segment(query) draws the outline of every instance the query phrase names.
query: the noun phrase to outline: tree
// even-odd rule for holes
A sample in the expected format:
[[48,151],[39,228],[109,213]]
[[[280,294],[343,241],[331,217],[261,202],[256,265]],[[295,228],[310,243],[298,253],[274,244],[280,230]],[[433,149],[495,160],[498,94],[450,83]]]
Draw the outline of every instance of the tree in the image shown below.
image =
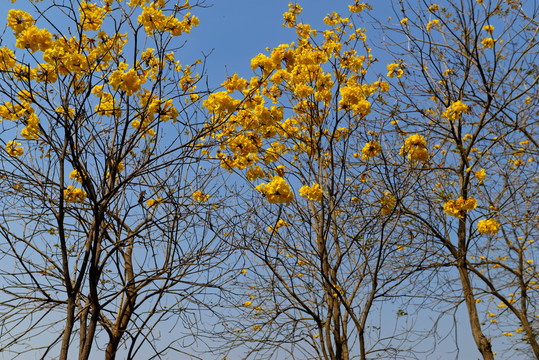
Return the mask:
[[387,165],[393,162],[389,157],[399,156],[387,149],[400,134],[393,134],[381,140],[386,124],[368,115],[389,89],[388,83],[370,75],[375,60],[366,41],[365,29],[359,28],[352,19],[366,5],[352,5],[350,18],[333,13],[324,19],[328,30],[318,31],[297,20],[302,8],[292,3],[284,16],[285,26],[295,29],[298,37],[296,42],[275,47],[269,55],[259,54],[250,61],[255,75],[249,81],[235,74],[223,83],[225,90],[212,93],[204,103],[215,126],[212,144],[217,147],[214,154],[223,168],[253,184],[236,191],[237,210],[226,222],[229,226],[224,239],[237,248],[241,259],[237,283],[223,313],[223,328],[215,335],[231,340],[225,347],[217,347],[218,351],[246,344],[245,358],[296,358],[346,360],[358,357],[365,360],[370,356],[403,355],[408,347],[401,341],[406,339],[403,329],[381,326],[381,306],[415,271],[414,263],[402,272],[399,264],[409,262],[402,255],[402,241],[406,230],[398,226],[399,216],[395,211],[396,191],[408,176],[397,177]]
[[[537,147],[538,83],[536,42],[538,9],[536,5],[511,0],[487,2],[470,1],[440,5],[423,2],[401,2],[395,12],[399,20],[396,25],[379,23],[387,39],[394,39],[385,48],[396,60],[393,66],[399,69],[398,83],[389,94],[386,115],[399,130],[420,133],[431,151],[424,166],[418,167],[409,162],[418,180],[413,192],[400,200],[398,206],[408,228],[424,237],[434,239],[434,245],[424,247],[435,264],[457,270],[450,273],[461,287],[455,294],[447,287],[432,289],[446,299],[465,304],[474,340],[484,359],[492,359],[495,355],[490,338],[498,339],[503,335],[510,339],[509,354],[520,348],[539,359],[537,308],[537,273],[533,243],[538,234],[537,171]],[[392,76],[395,68],[388,66],[388,76]]]
[[[188,2],[159,1],[148,4],[144,1],[65,2],[53,1],[32,4],[33,14],[20,10],[10,10],[6,32],[13,32],[16,49],[4,45],[0,50],[0,116],[2,120],[2,219],[0,223],[2,267],[0,277],[2,300],[0,304],[2,343],[1,351],[25,357],[27,352],[64,359],[78,349],[78,359],[88,359],[92,350],[103,347],[106,359],[113,359],[122,346],[128,359],[144,348],[146,358],[157,357],[176,346],[177,337],[158,342],[158,330],[172,326],[180,320],[193,321],[187,301],[215,286],[219,278],[220,253],[211,232],[207,232],[200,219],[211,208],[204,185],[211,176],[194,144],[209,131],[193,112],[202,93],[195,90],[200,76],[195,70],[197,64],[180,64],[174,57],[180,49],[177,39],[199,24]],[[173,316],[173,324],[165,322]]]

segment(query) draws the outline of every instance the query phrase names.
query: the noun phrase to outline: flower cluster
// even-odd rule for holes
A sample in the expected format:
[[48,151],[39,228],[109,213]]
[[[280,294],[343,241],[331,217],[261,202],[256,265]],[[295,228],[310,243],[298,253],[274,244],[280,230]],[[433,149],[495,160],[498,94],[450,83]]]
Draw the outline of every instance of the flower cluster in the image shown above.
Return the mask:
[[442,117],[447,119],[450,120],[457,120],[461,118],[462,114],[466,112],[468,110],[468,106],[461,101],[460,100],[455,102],[451,105],[442,113]]
[[395,198],[389,191],[385,191],[383,195],[380,200],[381,206],[381,214],[385,216],[386,215],[390,214],[393,209],[395,206]]
[[482,47],[486,49],[489,49],[494,47],[495,41],[494,39],[489,37],[490,38],[485,38],[481,40]]
[[499,229],[499,225],[495,219],[483,219],[478,222],[477,227],[477,228],[480,233],[494,235],[498,233]]
[[75,202],[82,203],[85,199],[87,195],[86,192],[79,188],[75,188],[72,186],[68,186],[64,191],[64,199],[68,202]]
[[16,64],[16,59],[14,54],[12,50],[6,47],[2,47],[4,48],[0,48],[0,71],[8,71],[14,68]]
[[120,63],[118,66],[118,70],[113,71],[109,77],[109,82],[112,87],[115,91],[119,89],[126,92],[129,97],[134,93],[140,90],[142,85],[146,82],[147,78],[147,74],[140,75],[136,70],[132,68],[126,72],[125,71],[128,67],[128,65],[124,63]]
[[290,187],[282,177],[278,176],[274,176],[271,182],[267,183],[262,183],[255,188],[267,197],[268,202],[273,203],[289,204],[293,199],[294,195]]
[[192,196],[195,201],[204,202],[205,202],[209,199],[210,195],[209,194],[205,194],[201,191],[197,190],[198,191],[193,192]]
[[78,182],[82,182],[83,177],[81,173],[80,173],[75,169],[70,173],[69,177],[70,179],[75,181]]
[[447,214],[455,217],[459,217],[463,215],[463,211],[469,211],[475,209],[477,206],[477,200],[473,198],[464,199],[463,197],[459,197],[458,199],[454,200],[450,200],[444,204],[444,210]]
[[486,173],[484,169],[482,167],[481,169],[475,172],[474,174],[476,178],[479,182],[480,183],[482,183],[486,177]]
[[17,157],[23,155],[24,148],[23,148],[21,143],[16,141],[9,141],[6,145],[6,149],[9,155],[13,157]]
[[146,205],[151,208],[152,207],[156,206],[164,201],[164,199],[160,197],[156,197],[156,199],[151,199],[147,200]]
[[278,232],[281,227],[288,227],[289,225],[285,220],[281,219],[279,219],[274,227],[270,226],[267,227],[268,232]]
[[191,29],[199,25],[199,19],[190,13],[185,14],[183,20],[179,20],[172,15],[168,16],[164,15],[162,10],[158,8],[159,5],[153,2],[148,6],[143,6],[143,10],[141,14],[138,18],[138,23],[143,25],[147,34],[150,35],[154,33],[154,31],[161,32],[169,31],[172,36],[178,36],[184,33],[190,33]]
[[387,76],[391,78],[397,76],[395,77],[400,78],[404,73],[404,72],[397,63],[393,63],[386,66],[388,71]]
[[299,192],[300,196],[308,198],[309,200],[316,201],[321,201],[323,195],[323,191],[317,183],[313,183],[313,184],[314,185],[310,186],[305,185],[299,189]]
[[81,25],[83,30],[87,30],[96,31],[100,29],[103,22],[106,11],[107,8],[103,8],[99,7],[94,3],[87,3],[86,1],[82,1],[79,7]]
[[363,160],[367,160],[378,155],[381,151],[381,146],[378,142],[373,140],[366,143],[362,150],[362,158]]
[[429,155],[428,151],[426,147],[426,141],[422,135],[418,134],[414,134],[407,137],[405,144],[401,147],[400,152],[400,156],[407,156],[409,160],[426,161]]

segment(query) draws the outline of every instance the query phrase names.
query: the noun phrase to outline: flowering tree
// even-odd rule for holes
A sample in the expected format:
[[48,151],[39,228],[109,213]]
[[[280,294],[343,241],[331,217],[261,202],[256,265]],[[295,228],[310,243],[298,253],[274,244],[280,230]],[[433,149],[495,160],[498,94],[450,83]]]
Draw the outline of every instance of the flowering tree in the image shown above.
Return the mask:
[[[351,17],[344,18],[334,12],[323,19],[328,28],[320,32],[297,20],[302,10],[298,4],[291,4],[284,16],[284,25],[294,29],[298,37],[296,42],[275,47],[268,55],[260,54],[251,60],[251,66],[256,75],[247,80],[233,73],[223,84],[225,91],[212,93],[204,103],[215,125],[213,140],[219,149],[213,155],[221,161],[221,166],[252,184],[250,197],[243,188],[237,195],[238,207],[244,206],[225,238],[238,248],[242,257],[234,297],[230,298],[231,316],[225,318],[219,337],[230,339],[229,347],[244,342],[250,349],[245,357],[268,358],[351,359],[358,353],[361,359],[395,353],[403,338],[389,325],[389,335],[372,314],[381,314],[381,302],[415,271],[397,271],[396,264],[406,263],[397,240],[403,236],[394,207],[397,200],[395,193],[408,176],[394,177],[387,165],[394,161],[404,163],[399,151],[420,162],[428,156],[422,135],[406,137],[394,131],[384,135],[385,121],[368,115],[389,89],[388,82],[368,78],[375,60],[366,42],[365,30],[356,26],[352,19],[367,6],[356,4],[350,7]],[[393,144],[401,140],[407,141],[404,147],[395,148]]]
[[193,145],[207,131],[190,110],[198,101],[196,64],[181,64],[175,60],[177,38],[190,32],[198,23],[189,3],[105,0],[101,2],[69,2],[50,0],[28,4],[33,11],[9,10],[6,32],[13,32],[14,46],[9,45],[9,34],[3,36],[0,51],[0,116],[2,128],[1,175],[2,212],[0,250],[3,263],[0,275],[2,298],[0,305],[2,343],[0,351],[19,355],[31,351],[42,357],[51,354],[61,359],[72,357],[68,352],[78,351],[78,359],[88,359],[95,346],[105,347],[105,358],[113,359],[122,345],[130,359],[143,347],[147,358],[162,354],[176,338],[158,343],[158,323],[170,317],[173,310],[176,316],[188,315],[183,302],[213,284],[202,272],[212,266],[216,280],[218,255],[211,236],[202,231],[199,218],[208,206],[204,185],[209,173],[205,171]]
[[[461,283],[457,291],[448,286],[431,289],[431,293],[454,304],[465,303],[474,340],[484,359],[492,359],[494,354],[491,337],[499,350],[504,348],[499,339],[506,335],[510,355],[518,348],[539,358],[538,331],[538,273],[534,260],[537,256],[532,244],[538,235],[537,138],[538,91],[537,54],[537,5],[512,0],[484,2],[479,0],[459,3],[434,4],[405,2],[396,10],[398,20],[395,25],[381,24],[387,37],[396,41],[386,48],[398,61],[401,72],[394,77],[397,81],[386,99],[393,99],[385,114],[400,131],[421,133],[429,149],[424,165],[417,166],[411,162],[410,167],[418,180],[409,196],[402,196],[398,206],[406,225],[421,237],[434,240],[423,248],[432,260],[432,265],[456,270],[439,274],[450,278],[446,284]],[[388,77],[395,76],[395,68],[388,67]]]

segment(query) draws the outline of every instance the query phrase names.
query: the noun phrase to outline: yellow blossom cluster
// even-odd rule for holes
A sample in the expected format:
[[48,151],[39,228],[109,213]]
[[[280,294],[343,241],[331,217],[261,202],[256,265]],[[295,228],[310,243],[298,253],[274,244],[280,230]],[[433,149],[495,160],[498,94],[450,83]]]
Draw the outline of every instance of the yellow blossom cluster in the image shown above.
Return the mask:
[[395,206],[395,198],[389,191],[385,191],[380,200],[381,206],[381,214],[385,216],[391,213]]
[[457,120],[461,118],[462,114],[468,111],[468,106],[461,101],[459,100],[450,105],[442,114],[442,117],[447,119],[450,120]]
[[281,219],[279,219],[275,225],[274,227],[270,226],[267,227],[268,232],[278,232],[281,227],[288,227],[289,225],[285,220]]
[[7,22],[7,26],[11,28],[16,36],[20,34],[25,30],[34,25],[35,21],[31,15],[26,12],[21,10],[11,9],[8,13]]
[[76,202],[83,203],[87,195],[86,192],[79,188],[75,188],[72,186],[68,186],[64,191],[64,199],[68,202]]
[[6,149],[9,155],[13,157],[17,157],[23,155],[24,148],[23,148],[21,143],[16,141],[9,141],[6,145]]
[[429,155],[428,151],[426,147],[426,141],[422,135],[419,134],[409,135],[405,141],[404,145],[400,148],[400,156],[407,156],[409,160],[426,161]]
[[456,217],[462,216],[464,211],[469,211],[475,209],[477,206],[477,200],[473,198],[464,199],[463,197],[459,197],[458,199],[454,200],[450,200],[444,204],[444,211],[449,215]]
[[499,225],[495,219],[483,219],[478,222],[477,226],[479,233],[494,235],[498,233],[499,229]]
[[274,176],[270,183],[262,183],[255,188],[262,193],[267,198],[268,202],[273,203],[289,204],[293,200],[294,196],[289,184],[282,177],[278,176]]
[[492,25],[485,25],[483,28],[483,30],[490,34],[492,34],[494,30],[494,26]]
[[100,98],[100,102],[95,106],[95,110],[98,115],[103,116],[109,116],[120,117],[122,114],[121,108],[116,104],[113,95],[109,93],[102,93]]
[[151,208],[152,207],[156,206],[164,201],[164,199],[160,197],[156,197],[156,199],[151,199],[147,200],[146,205]]
[[316,201],[321,201],[324,193],[319,184],[313,182],[312,186],[305,185],[300,188],[299,191],[300,196],[308,198],[309,200]]
[[4,46],[4,47],[0,49],[0,71],[5,72],[5,71],[9,71],[15,67],[16,63],[16,58],[12,50]]
[[75,168],[70,174],[69,177],[70,179],[78,182],[82,182],[83,177],[82,176]]
[[[266,53],[261,53],[252,58],[251,67],[255,75],[246,80],[235,73],[222,83],[226,90],[210,94],[202,105],[210,113],[215,130],[211,136],[221,146],[214,156],[221,161],[221,166],[229,170],[245,170],[247,180],[272,179],[270,183],[257,186],[271,202],[289,203],[293,197],[285,195],[289,191],[274,193],[271,184],[280,184],[284,173],[284,163],[289,161],[294,165],[318,162],[322,167],[328,167],[333,160],[331,152],[321,149],[323,143],[349,141],[359,124],[371,111],[371,102],[377,92],[382,93],[390,90],[386,81],[365,82],[365,76],[368,68],[375,60],[366,44],[365,29],[353,27],[350,20],[334,12],[323,19],[329,30],[312,29],[309,24],[297,24],[297,18],[302,9],[296,4],[290,4],[288,12],[283,15],[285,25],[296,30],[297,42],[279,45]],[[330,119],[342,117],[345,112],[350,123],[332,124]],[[375,156],[382,150],[372,143],[372,149],[365,149],[365,153]],[[358,52],[358,40],[363,43],[365,54]],[[321,199],[322,190],[317,188],[318,194],[312,198]],[[357,2],[355,6],[363,8],[368,6]],[[289,109],[289,113],[284,117],[284,109]]]
[[354,5],[349,5],[349,11],[352,13],[359,13],[363,11],[366,8],[370,9],[371,8],[369,4],[365,3],[359,3],[359,0],[356,0]]
[[169,32],[173,36],[178,36],[184,33],[190,33],[191,29],[199,25],[199,19],[190,13],[185,14],[183,19],[181,21],[172,15],[166,16],[156,3],[152,2],[147,6],[143,6],[143,10],[141,14],[138,18],[138,23],[143,25],[147,34],[151,36],[155,31],[160,32]]
[[204,202],[205,202],[209,199],[210,195],[209,194],[205,194],[201,191],[199,190],[195,190],[197,191],[193,192],[192,196],[195,201]]
[[378,142],[373,140],[366,143],[362,150],[362,158],[363,160],[367,160],[378,155],[381,151],[381,146]]
[[440,27],[441,25],[439,20],[438,19],[434,19],[434,20],[428,22],[426,28],[427,31],[429,31],[433,28]]
[[293,4],[290,2],[288,6],[289,6],[289,11],[283,14],[283,17],[284,21],[283,26],[289,27],[293,27],[297,24],[296,23],[297,16],[301,13],[302,9],[298,4]]
[[387,65],[387,69],[388,71],[387,76],[393,78],[391,77],[395,77],[400,78],[404,73],[405,72],[401,69],[399,64],[395,63],[392,63]]
[[105,7],[101,8],[94,3],[87,3],[86,1],[82,1],[79,6],[80,18],[80,23],[83,30],[89,31],[96,31],[100,29],[104,19],[106,13],[109,8]]
[[227,93],[231,93],[235,91],[243,91],[248,85],[248,84],[247,80],[239,77],[237,73],[234,73],[234,75],[230,77],[228,77],[226,81],[224,81],[222,85],[227,89]]
[[484,169],[482,167],[481,169],[475,172],[474,174],[477,179],[480,182],[478,183],[482,183],[486,177],[486,173]]
[[482,47],[486,49],[489,49],[494,47],[495,41],[493,38],[485,38],[481,40]]
[[139,74],[136,69],[132,68],[125,72],[128,67],[128,65],[124,63],[120,63],[118,66],[118,70],[113,71],[109,77],[109,82],[114,90],[118,90],[125,91],[129,97],[134,93],[140,90],[142,85],[147,81],[147,74]]
[[38,29],[36,25],[32,25],[24,30],[16,36],[16,42],[15,46],[22,49],[29,49],[33,53],[37,51],[44,51],[48,49],[52,46],[52,36],[50,32],[46,29]]

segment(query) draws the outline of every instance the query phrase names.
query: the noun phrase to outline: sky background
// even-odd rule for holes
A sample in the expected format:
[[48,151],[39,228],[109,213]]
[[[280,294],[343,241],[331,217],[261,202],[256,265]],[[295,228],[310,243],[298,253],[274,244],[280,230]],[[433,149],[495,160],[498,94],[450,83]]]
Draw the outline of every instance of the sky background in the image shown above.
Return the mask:
[[[262,52],[266,53],[266,47],[272,48],[283,43],[290,43],[296,39],[295,30],[283,27],[282,15],[288,8],[289,0],[210,0],[205,2],[206,8],[193,8],[193,12],[200,20],[200,26],[180,40],[187,40],[187,44],[175,57],[186,64],[211,53],[207,59],[208,82],[212,88],[219,86],[226,78],[236,72],[241,76],[248,78],[254,75],[250,67],[251,58]],[[480,357],[472,338],[464,306],[456,313],[458,333],[457,340],[460,350],[457,357],[454,339],[447,339],[430,359],[476,359]],[[349,1],[306,0],[297,2],[304,8],[298,20],[301,22],[310,23],[313,28],[321,28],[323,24],[322,19],[329,13],[335,11],[341,14],[347,14]],[[394,22],[398,21],[394,14],[389,0],[375,2],[374,16],[386,22],[389,16],[394,16]],[[4,24],[9,9],[14,8],[30,11],[27,0],[19,0],[13,5],[10,0],[0,0],[0,18]],[[384,72],[386,62],[382,55],[373,50],[374,56],[381,59],[376,71]],[[2,45],[12,47],[15,41],[7,36],[2,39]],[[366,35],[372,39],[380,36],[369,29]],[[435,318],[438,314],[425,314],[419,318]],[[424,324],[429,324],[431,320],[427,320]]]

